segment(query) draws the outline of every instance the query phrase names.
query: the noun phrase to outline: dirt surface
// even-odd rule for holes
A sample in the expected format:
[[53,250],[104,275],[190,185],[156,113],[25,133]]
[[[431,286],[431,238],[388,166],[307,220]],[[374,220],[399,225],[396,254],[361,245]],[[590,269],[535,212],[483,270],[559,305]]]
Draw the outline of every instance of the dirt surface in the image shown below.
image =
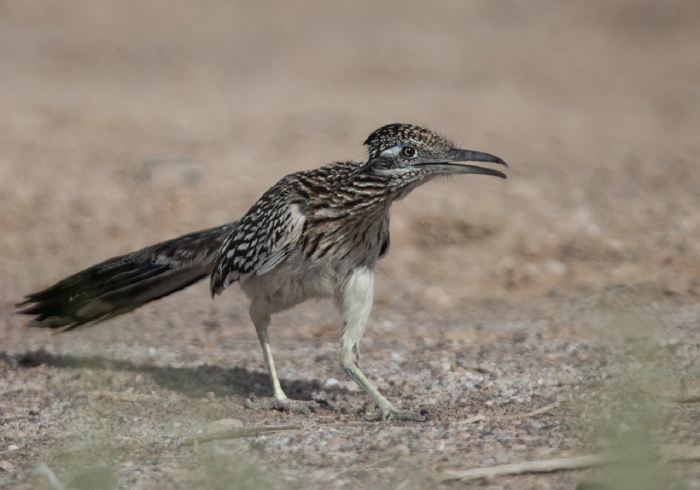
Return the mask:
[[[0,224],[0,339],[0,486],[10,488],[464,488],[573,488],[580,483],[607,484],[599,488],[700,488],[700,463],[651,464],[645,457],[663,444],[700,445],[700,67],[700,4],[694,1],[484,2],[296,2],[271,6],[261,2],[0,2]],[[287,173],[337,160],[365,158],[361,141],[375,128],[390,122],[418,122],[450,136],[463,147],[497,154],[510,163],[507,181],[477,176],[435,182],[419,189],[392,209],[392,251],[378,266],[375,305],[362,346],[364,371],[397,405],[430,413],[425,423],[368,423],[360,415],[373,407],[337,364],[338,321],[331,304],[310,302],[274,318],[270,334],[284,389],[292,396],[325,401],[314,415],[246,410],[244,398],[272,393],[243,294],[234,287],[213,302],[204,283],[102,325],[62,335],[27,328],[12,306],[25,295],[99,261],[173,236],[237,219],[270,186]],[[596,453],[615,449],[629,458],[607,469],[508,476],[471,482],[447,482],[447,471]],[[285,430],[187,446],[182,442],[225,424],[222,419],[238,419],[244,428],[294,426]]]

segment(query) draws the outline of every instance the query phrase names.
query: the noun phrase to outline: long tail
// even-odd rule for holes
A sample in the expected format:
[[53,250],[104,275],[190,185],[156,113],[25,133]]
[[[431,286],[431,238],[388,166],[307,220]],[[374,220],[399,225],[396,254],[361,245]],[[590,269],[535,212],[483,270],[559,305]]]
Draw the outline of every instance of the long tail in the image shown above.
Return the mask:
[[131,253],[109,259],[68,277],[44,290],[26,295],[24,301],[15,306],[24,308],[16,313],[38,316],[29,322],[27,326],[71,329],[94,324],[133,310],[147,303],[183,289],[210,275],[225,238],[235,226],[235,222],[226,225],[192,233],[153,245]]

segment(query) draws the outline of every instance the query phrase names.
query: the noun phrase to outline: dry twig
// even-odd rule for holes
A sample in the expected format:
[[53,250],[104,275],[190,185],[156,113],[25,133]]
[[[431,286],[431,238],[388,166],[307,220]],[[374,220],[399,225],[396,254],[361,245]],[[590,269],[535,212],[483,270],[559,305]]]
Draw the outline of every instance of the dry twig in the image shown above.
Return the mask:
[[458,424],[463,425],[467,425],[475,423],[481,421],[486,421],[487,417],[481,413],[478,413],[477,415],[455,422]]
[[544,407],[522,414],[518,414],[510,415],[499,417],[499,419],[512,420],[516,420],[535,416],[550,412],[554,408],[560,404],[560,401],[556,401]]
[[694,395],[690,396],[682,396],[670,397],[670,401],[676,403],[682,404],[691,403],[696,403],[700,402],[700,395]]
[[[444,472],[442,481],[472,481],[487,478],[494,478],[499,476],[514,475],[529,473],[543,473],[584,469],[611,464],[621,460],[620,456],[605,454],[535,461],[531,461],[488,467],[480,467],[464,470],[448,471]],[[700,447],[678,446],[664,446],[661,451],[661,466],[670,462],[687,461],[700,461]]]
[[[499,420],[516,420],[535,416],[550,412],[555,407],[560,404],[560,401],[556,401],[546,406],[526,413],[495,417]],[[461,425],[467,425],[482,421],[489,420],[486,416],[479,412],[477,415],[455,422]]]
[[292,425],[287,426],[255,427],[236,428],[204,434],[185,439],[181,444],[186,446],[195,445],[216,440],[239,438],[259,435],[265,433],[286,430],[297,430],[301,428],[300,426]]
[[583,456],[537,461],[529,461],[518,463],[487,467],[479,467],[466,470],[456,470],[444,472],[444,477],[442,481],[472,481],[487,478],[493,478],[498,476],[513,475],[528,473],[543,473],[567,470],[583,469],[603,465],[610,461],[604,455],[589,455]]

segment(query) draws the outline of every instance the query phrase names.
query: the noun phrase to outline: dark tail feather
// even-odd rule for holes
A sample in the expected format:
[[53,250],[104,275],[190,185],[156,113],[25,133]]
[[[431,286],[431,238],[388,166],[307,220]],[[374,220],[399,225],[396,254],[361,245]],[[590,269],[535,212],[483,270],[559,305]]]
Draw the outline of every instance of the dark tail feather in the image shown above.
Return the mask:
[[224,241],[236,222],[230,224],[193,233],[153,245],[132,253],[112,258],[68,277],[47,289],[26,295],[24,301],[15,306],[20,307],[27,306],[16,313],[36,316],[27,326],[56,328],[63,327],[67,330],[100,322],[135,309],[149,302],[179,291],[210,275]]

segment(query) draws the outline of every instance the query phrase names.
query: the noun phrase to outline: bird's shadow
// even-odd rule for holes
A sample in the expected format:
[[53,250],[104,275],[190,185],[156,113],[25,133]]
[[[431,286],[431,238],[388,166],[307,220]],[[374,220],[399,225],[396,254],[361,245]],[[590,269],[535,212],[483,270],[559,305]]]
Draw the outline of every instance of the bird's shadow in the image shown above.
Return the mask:
[[[193,367],[179,367],[138,364],[125,360],[115,360],[100,356],[77,356],[69,354],[55,354],[41,349],[16,354],[0,353],[10,364],[29,368],[44,365],[60,368],[77,368],[113,370],[139,373],[148,376],[160,386],[192,398],[200,398],[212,391],[217,397],[230,396],[247,397],[252,394],[259,398],[271,396],[272,392],[268,375],[262,372],[250,371],[240,367],[224,367],[213,365],[205,365]],[[281,380],[282,387],[287,395],[291,398],[306,400],[312,400],[315,393],[322,389],[320,380]],[[346,391],[335,386],[331,388],[323,388],[327,392],[340,393]]]

